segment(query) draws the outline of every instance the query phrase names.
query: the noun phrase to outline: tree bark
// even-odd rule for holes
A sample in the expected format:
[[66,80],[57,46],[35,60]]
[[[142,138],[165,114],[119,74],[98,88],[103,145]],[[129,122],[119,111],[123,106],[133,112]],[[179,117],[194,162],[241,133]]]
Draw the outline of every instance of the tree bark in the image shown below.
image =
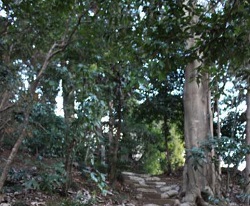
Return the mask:
[[121,137],[122,116],[122,101],[121,96],[122,98],[121,90],[121,86],[119,83],[118,89],[117,87],[118,91],[117,97],[118,95],[117,116],[117,129],[115,135],[113,136],[113,140],[111,144],[112,152],[111,160],[110,165],[110,172],[109,176],[111,184],[114,185],[116,181],[117,163],[118,157],[119,141]]
[[109,143],[108,148],[108,162],[107,162],[109,166],[108,171],[109,178],[111,181],[112,177],[112,161],[113,153],[114,131],[114,112],[113,103],[112,99],[109,103],[109,123],[108,121],[109,126],[108,137],[109,142],[107,143]]
[[[217,195],[217,196],[221,197],[221,170],[222,158],[221,156],[217,156],[218,161],[219,162],[215,163],[215,169],[216,179],[217,181],[215,183],[215,192]],[[221,131],[220,114],[219,97],[216,97],[215,100],[216,109],[217,113],[217,132],[216,130],[217,137],[215,137],[219,140],[221,136]],[[219,93],[219,86],[217,81],[216,92]]]
[[[202,73],[198,70],[202,65],[198,59],[203,58],[201,53],[198,50],[197,55],[197,60],[194,60],[187,64],[185,71],[184,96],[184,130],[186,154],[186,158],[183,175],[183,188],[184,196],[183,201],[193,204],[197,204],[198,201],[200,206],[207,205],[207,204],[202,197],[201,193],[208,190],[211,191],[214,186],[214,182],[215,180],[212,173],[214,172],[211,160],[211,156],[213,155],[212,151],[206,151],[202,146],[202,144],[209,139],[207,138],[212,136],[212,131],[213,129],[211,123],[212,121],[210,101],[209,80],[207,73]],[[187,50],[195,47],[196,43],[195,38],[200,38],[190,31],[190,37],[187,41]],[[191,16],[191,25],[196,24],[199,18],[191,12],[185,11],[187,16]],[[192,152],[193,148],[197,151],[203,152],[203,158]],[[195,5],[193,4],[191,9],[195,9]]]
[[62,81],[63,93],[63,99],[64,119],[66,128],[65,131],[65,152],[66,150],[65,157],[65,161],[66,181],[63,190],[64,195],[67,196],[67,193],[70,186],[72,182],[72,171],[73,151],[75,144],[75,140],[70,131],[71,124],[74,117],[74,92],[73,88],[70,83],[71,79],[69,72],[67,78]]
[[[246,124],[246,142],[249,147],[250,145],[250,79],[248,76],[248,81],[247,96],[246,100],[247,104],[246,119],[247,117]],[[245,200],[245,202],[248,206],[250,203],[250,196],[249,198],[250,190],[250,154],[247,154],[246,157],[246,163],[245,174],[246,180],[247,186],[246,184],[246,189],[245,194],[246,192],[247,198]]]
[[207,185],[207,179],[206,181],[207,173],[207,167],[201,159],[200,163],[202,166],[195,169],[194,166],[196,163],[190,151],[191,149],[196,148],[200,148],[201,144],[207,139],[208,135],[208,129],[209,123],[208,114],[209,114],[208,110],[207,85],[208,80],[204,78],[202,83],[198,84],[197,79],[197,68],[201,65],[196,59],[195,61],[187,65],[185,72],[184,100],[184,118],[185,146],[188,151],[186,155],[186,161],[184,173],[184,189],[186,193],[185,201],[190,202],[196,202],[196,199],[201,196],[200,194],[202,190],[204,190]]
[[171,157],[169,146],[169,128],[168,124],[167,117],[168,116],[164,115],[164,123],[163,128],[164,132],[165,140],[166,156],[167,166],[166,170],[167,168],[167,174],[171,174],[172,172]]

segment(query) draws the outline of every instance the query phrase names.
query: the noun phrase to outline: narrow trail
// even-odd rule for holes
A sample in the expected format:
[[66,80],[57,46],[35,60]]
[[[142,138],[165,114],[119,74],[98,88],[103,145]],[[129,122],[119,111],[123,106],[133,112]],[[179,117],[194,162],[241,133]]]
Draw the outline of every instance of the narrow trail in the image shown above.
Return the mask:
[[178,196],[180,189],[180,180],[178,184],[178,182],[173,182],[173,179],[166,177],[153,176],[145,174],[140,174],[129,172],[122,172],[123,179],[125,184],[131,186],[129,187],[133,188],[134,195],[136,199],[140,200],[141,206],[176,206],[180,205],[180,201],[178,200]]

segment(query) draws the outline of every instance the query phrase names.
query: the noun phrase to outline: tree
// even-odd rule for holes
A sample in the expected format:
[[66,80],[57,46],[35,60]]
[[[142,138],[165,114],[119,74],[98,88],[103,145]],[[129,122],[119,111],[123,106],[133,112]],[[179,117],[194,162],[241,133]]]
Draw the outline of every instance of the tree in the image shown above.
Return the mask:
[[[143,102],[137,106],[139,108],[134,113],[137,122],[141,122],[145,124],[153,125],[157,122],[160,128],[163,141],[160,140],[158,141],[159,145],[155,144],[158,150],[165,153],[165,167],[161,169],[166,173],[171,174],[173,171],[174,165],[172,165],[172,159],[176,158],[177,162],[178,157],[174,156],[174,149],[171,145],[171,141],[177,141],[175,138],[177,137],[176,133],[179,133],[182,137],[183,135],[181,131],[183,127],[183,108],[182,89],[182,85],[183,74],[180,69],[179,71],[173,71],[168,73],[165,80],[159,80],[157,75],[153,75],[148,77],[148,81],[144,84],[150,85],[148,89],[145,85],[145,87],[141,89],[141,97]],[[175,132],[170,132],[174,129],[175,127]],[[177,144],[176,147],[181,146],[180,144]],[[180,163],[182,158],[179,158]],[[147,128],[151,130],[151,127]],[[181,142],[183,139],[181,137]]]
[[[3,186],[7,176],[10,166],[13,161],[22,142],[25,137],[29,123],[33,104],[36,99],[36,91],[45,73],[48,68],[52,58],[59,53],[65,50],[65,49],[69,44],[79,25],[83,16],[81,13],[77,18],[76,22],[72,28],[68,28],[64,30],[53,31],[52,38],[49,37],[47,41],[51,43],[46,44],[46,48],[41,47],[41,39],[36,39],[35,33],[40,31],[42,35],[37,37],[42,37],[44,34],[41,28],[46,21],[43,21],[39,24],[37,24],[38,16],[33,16],[34,24],[28,25],[28,29],[35,31],[26,37],[25,35],[27,31],[24,32],[22,37],[26,42],[30,41],[34,44],[29,45],[28,53],[26,54],[20,51],[18,48],[20,42],[13,42],[11,46],[17,50],[11,50],[15,52],[13,52],[12,61],[22,61],[28,64],[29,62],[32,64],[34,56],[38,54],[42,56],[41,60],[36,59],[35,65],[31,65],[35,67],[37,63],[39,67],[34,72],[35,78],[31,80],[28,90],[26,91],[24,99],[27,107],[23,111],[24,117],[19,129],[19,136],[7,160],[0,179],[0,191],[2,191]],[[6,12],[10,16],[9,20],[13,23],[9,28],[12,29],[12,33],[9,33],[14,37],[18,34],[26,24],[26,18],[29,18],[32,12],[42,11],[38,9],[44,8],[44,12],[48,14],[45,18],[50,17],[52,7],[44,2],[40,1],[36,6],[31,8],[30,2],[26,2],[19,5],[15,3],[5,4]],[[38,49],[37,53],[34,53],[29,56],[32,50],[31,47],[37,47]],[[59,5],[56,1],[54,6]],[[13,22],[16,17],[17,21]],[[61,5],[59,6],[69,6],[67,5]],[[46,53],[41,53],[42,50]],[[46,25],[48,27],[52,25]]]
[[204,161],[204,159],[208,158],[208,154],[204,154],[198,162],[195,162],[195,150],[199,149],[202,143],[205,142],[208,137],[209,133],[209,122],[207,117],[209,112],[208,109],[208,78],[203,76],[203,80],[198,84],[196,79],[197,77],[197,68],[201,65],[197,60],[193,60],[195,61],[191,63],[187,66],[185,73],[184,101],[184,109],[185,141],[186,151],[187,149],[186,158],[186,163],[184,173],[184,190],[186,193],[185,197],[185,201],[190,202],[196,202],[197,198],[201,198],[201,191],[204,190],[207,185],[207,178],[209,174],[207,166]]
[[[191,203],[198,203],[202,205],[205,205],[203,198],[201,195],[210,186],[210,190],[214,191],[214,173],[213,164],[211,160],[212,156],[212,151],[200,151],[202,145],[213,133],[211,129],[211,117],[212,119],[210,108],[211,100],[209,86],[209,78],[208,74],[200,69],[204,66],[201,62],[203,55],[198,49],[193,55],[195,55],[193,60],[190,60],[185,69],[184,99],[184,127],[185,137],[186,159],[184,171],[184,182],[183,189],[185,193],[184,201]],[[191,31],[190,29],[190,37],[187,41],[187,49],[192,50],[196,47],[196,39],[202,38]],[[191,22],[191,27],[199,21],[199,17],[194,14],[196,5],[192,5],[186,15],[190,16]]]
[[[246,117],[246,141],[247,145],[250,145],[250,86],[249,88],[250,83],[249,76],[248,78],[248,85],[246,99],[247,106]],[[246,201],[245,201],[248,206],[250,203],[249,197],[250,191],[250,175],[249,177],[250,171],[250,154],[247,154],[246,157],[246,169],[245,173],[246,177],[246,195],[247,193]]]

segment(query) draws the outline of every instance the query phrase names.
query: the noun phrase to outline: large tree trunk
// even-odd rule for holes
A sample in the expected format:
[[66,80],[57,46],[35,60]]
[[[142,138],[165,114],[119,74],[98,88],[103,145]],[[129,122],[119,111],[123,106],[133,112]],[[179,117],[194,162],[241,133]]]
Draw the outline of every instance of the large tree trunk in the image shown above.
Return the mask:
[[[250,79],[248,76],[248,81],[247,98],[247,106],[246,119],[247,117],[246,124],[246,142],[249,147],[250,145]],[[246,180],[247,186],[246,184],[246,189],[245,193],[247,194],[247,198],[246,198],[245,202],[248,206],[250,203],[250,196],[249,198],[250,190],[250,154],[247,154],[246,157],[246,163],[245,174]]]
[[[212,185],[212,181],[208,185],[208,176],[211,171],[211,166],[209,172],[208,167],[201,158],[198,163],[190,150],[195,148],[200,149],[201,144],[205,142],[208,137],[209,127],[209,121],[208,117],[209,113],[208,108],[208,80],[206,77],[202,79],[202,82],[198,84],[197,79],[197,68],[201,65],[196,59],[195,61],[187,65],[185,73],[184,100],[184,118],[185,144],[187,151],[186,156],[186,160],[184,172],[184,186],[185,196],[184,201],[194,203],[200,199],[201,199],[201,192],[207,188],[205,186]],[[208,158],[206,154],[205,158]]]
[[[197,59],[192,61],[186,66],[185,73],[184,96],[184,130],[185,138],[186,158],[183,175],[183,190],[184,196],[183,201],[191,204],[192,205],[207,205],[207,204],[201,194],[212,195],[212,187],[214,190],[214,184],[215,180],[214,176],[214,167],[212,166],[211,157],[213,155],[213,151],[207,151],[202,148],[202,144],[212,136],[213,129],[211,124],[212,120],[210,101],[209,81],[208,74],[204,73],[199,73],[198,69],[202,66],[200,61],[198,59],[203,57],[201,53],[197,52]],[[190,30],[190,37],[187,41],[187,49],[194,48],[196,43],[195,39],[200,37],[194,35]],[[185,11],[187,16],[191,16],[191,20],[190,24],[196,24],[199,18],[191,12]],[[191,9],[195,8],[194,3]],[[188,5],[186,0],[186,5]]]

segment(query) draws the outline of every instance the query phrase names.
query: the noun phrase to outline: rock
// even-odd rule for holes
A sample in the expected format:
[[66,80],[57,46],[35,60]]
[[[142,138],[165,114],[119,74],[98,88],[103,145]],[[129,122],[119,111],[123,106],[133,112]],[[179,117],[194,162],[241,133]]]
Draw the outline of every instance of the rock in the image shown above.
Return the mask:
[[31,202],[31,205],[34,206],[46,206],[46,203],[44,202]]
[[[195,203],[183,202],[185,203],[182,203],[178,206],[197,206],[197,204]],[[206,206],[213,206],[211,205],[206,203]],[[227,205],[222,205],[225,206]]]
[[141,194],[137,194],[136,197],[138,199],[142,199],[143,197],[143,195]]
[[135,173],[129,172],[125,172],[125,171],[121,173],[123,176],[135,176]]
[[230,206],[238,206],[238,204],[234,202],[233,202],[228,205]]
[[166,185],[166,182],[153,182],[149,181],[151,182],[147,182],[147,184],[154,186],[158,188],[162,187],[162,186]]
[[161,192],[165,192],[171,190],[172,188],[172,186],[166,186],[162,187],[159,189]]
[[186,203],[181,203],[180,206],[191,206],[193,205],[189,205],[191,204],[184,202]]
[[136,188],[151,188],[150,185],[137,183],[135,183],[132,185]]
[[[179,200],[178,200],[173,197],[176,197],[180,188],[179,186],[175,184],[171,185],[168,185],[168,181],[169,179],[152,176],[150,175],[138,174],[130,172],[122,172],[122,176],[124,177],[124,184],[128,184],[134,188],[136,192],[136,198],[143,202],[143,206],[180,206],[180,204]],[[123,204],[123,206],[126,206],[126,204]]]
[[88,191],[85,191],[79,190],[76,195],[75,199],[79,202],[83,204],[85,204],[89,203],[89,202],[91,199],[92,198]]
[[137,188],[138,193],[139,192],[148,193],[156,193],[158,192],[154,189],[146,188]]
[[178,195],[178,191],[174,190],[169,190],[171,191],[167,191],[167,194],[170,196],[168,197],[173,197]]
[[151,177],[151,175],[147,174],[134,174],[140,177],[145,178]]
[[180,201],[177,199],[165,199],[163,200],[161,201],[163,202],[158,202],[158,204],[162,206],[162,205],[167,206],[180,206]]
[[158,177],[148,177],[144,179],[147,181],[158,181],[162,180]]
[[145,185],[145,180],[141,177],[133,176],[129,176],[129,179],[143,185]]
[[164,199],[165,198],[169,198],[169,194],[167,192],[162,194],[161,193],[161,198]]

